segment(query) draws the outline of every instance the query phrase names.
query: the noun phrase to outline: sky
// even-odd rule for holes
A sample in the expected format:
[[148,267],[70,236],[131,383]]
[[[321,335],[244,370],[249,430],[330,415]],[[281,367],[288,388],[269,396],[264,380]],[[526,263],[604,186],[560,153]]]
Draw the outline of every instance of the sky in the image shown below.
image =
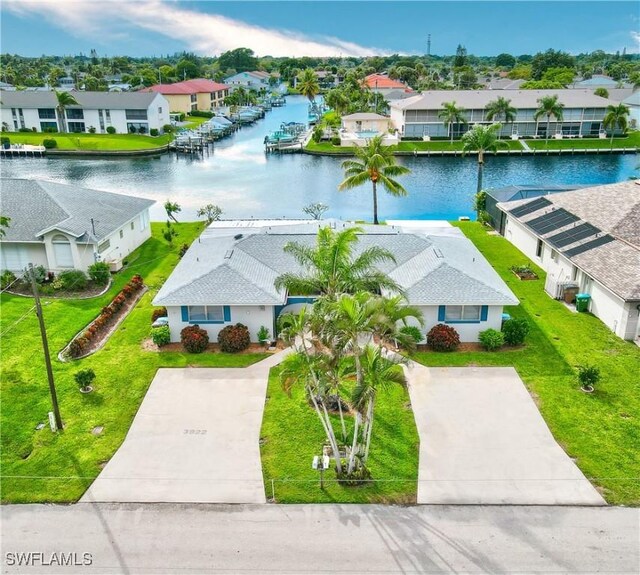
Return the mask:
[[274,1],[144,0],[0,0],[0,52],[26,56],[88,54],[93,48],[101,55],[157,56],[184,51],[213,56],[237,47],[250,47],[258,56],[363,56],[399,53],[424,54],[427,50],[427,35],[431,34],[431,54],[453,55],[458,44],[464,45],[470,54],[492,56],[504,52],[516,55],[531,54],[551,48],[576,54],[596,50],[638,52],[640,39],[640,12],[637,1],[588,1],[574,2],[559,0],[535,1],[360,1]]

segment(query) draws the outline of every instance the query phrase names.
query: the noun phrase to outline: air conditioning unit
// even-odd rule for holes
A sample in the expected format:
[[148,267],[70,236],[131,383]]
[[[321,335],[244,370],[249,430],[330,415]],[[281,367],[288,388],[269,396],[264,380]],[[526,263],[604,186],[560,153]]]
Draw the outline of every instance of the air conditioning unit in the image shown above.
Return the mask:
[[113,260],[108,262],[110,269],[111,272],[114,273],[120,271],[123,267],[123,263],[122,259],[117,259],[119,260]]

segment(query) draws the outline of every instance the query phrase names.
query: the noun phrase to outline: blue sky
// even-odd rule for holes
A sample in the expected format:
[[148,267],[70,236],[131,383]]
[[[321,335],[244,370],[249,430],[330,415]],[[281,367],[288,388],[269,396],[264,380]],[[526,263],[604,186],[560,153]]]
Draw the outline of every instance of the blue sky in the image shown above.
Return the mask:
[[149,0],[1,0],[1,51],[26,55],[87,53],[94,47],[99,54],[158,55],[185,50],[212,56],[241,45],[251,47],[259,55],[362,55],[392,53],[425,53],[427,34],[431,34],[433,54],[452,54],[460,42],[471,54],[494,55],[504,51],[514,54],[534,53],[551,47],[575,53],[597,50],[638,52],[640,21],[637,2],[617,1],[596,2],[532,1],[403,2],[359,1],[270,2]]

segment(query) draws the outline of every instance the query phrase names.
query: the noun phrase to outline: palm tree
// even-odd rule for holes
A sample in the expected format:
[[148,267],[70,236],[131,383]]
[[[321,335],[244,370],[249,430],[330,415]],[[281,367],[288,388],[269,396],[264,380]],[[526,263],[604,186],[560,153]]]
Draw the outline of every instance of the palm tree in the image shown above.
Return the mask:
[[275,279],[276,289],[286,289],[290,294],[301,295],[322,295],[334,301],[340,293],[355,293],[359,291],[368,291],[378,293],[382,290],[401,292],[400,287],[385,274],[376,269],[376,265],[395,260],[390,252],[377,246],[373,246],[362,251],[356,256],[353,251],[358,240],[357,234],[363,232],[359,227],[350,228],[334,233],[330,227],[323,227],[318,231],[316,246],[311,247],[293,242],[286,245],[283,250],[292,256],[305,270],[301,273],[286,272]]
[[550,120],[551,116],[555,117],[557,122],[561,122],[563,118],[563,112],[564,104],[561,103],[557,95],[545,96],[537,100],[539,106],[534,114],[534,118],[537,122],[541,117],[546,116],[547,120],[545,139],[548,147]]
[[611,149],[613,146],[613,140],[616,128],[620,128],[623,132],[626,132],[628,124],[628,118],[630,111],[626,105],[621,103],[617,105],[609,105],[606,110],[606,114],[603,120],[603,125],[605,129],[611,128],[611,136],[610,141]]
[[368,141],[367,145],[361,148],[355,147],[356,160],[347,160],[342,163],[346,178],[337,188],[341,191],[361,186],[368,181],[372,181],[374,224],[378,224],[377,184],[381,184],[388,193],[396,197],[407,195],[407,191],[400,183],[393,179],[394,177],[410,173],[408,168],[395,164],[396,160],[389,148],[383,145],[383,135],[378,135]]
[[453,138],[454,132],[453,128],[454,124],[466,123],[466,119],[464,116],[465,109],[456,105],[455,101],[443,103],[443,110],[439,112],[438,117],[443,120],[444,124],[447,125],[450,132],[451,139],[451,143],[453,143]]
[[58,115],[60,119],[62,131],[63,133],[67,132],[66,122],[65,117],[65,111],[68,106],[80,105],[72,94],[68,92],[63,92],[57,91],[55,92],[58,104],[57,109]]
[[333,109],[337,114],[341,116],[345,113],[349,106],[349,99],[343,90],[335,88],[328,91],[325,96],[325,101],[326,105]]
[[[489,102],[485,108],[487,120],[501,120],[506,124],[514,122],[517,113],[517,109],[511,105],[511,101],[503,97],[499,97],[495,100]],[[498,134],[498,139],[500,139],[500,134]]]
[[7,216],[4,216],[0,215],[0,237],[4,237],[6,234],[5,228],[7,228],[10,226],[11,218]]
[[302,73],[299,84],[298,84],[300,93],[308,98],[311,104],[315,101],[315,97],[320,91],[318,80],[313,69],[307,67]]
[[501,128],[501,124],[495,123],[487,126],[478,124],[473,126],[471,130],[464,134],[462,138],[463,144],[463,153],[472,152],[474,151],[478,153],[478,166],[477,193],[482,190],[482,186],[484,155],[486,152],[495,151],[500,147],[506,146],[505,142],[499,141],[497,137],[497,133]]

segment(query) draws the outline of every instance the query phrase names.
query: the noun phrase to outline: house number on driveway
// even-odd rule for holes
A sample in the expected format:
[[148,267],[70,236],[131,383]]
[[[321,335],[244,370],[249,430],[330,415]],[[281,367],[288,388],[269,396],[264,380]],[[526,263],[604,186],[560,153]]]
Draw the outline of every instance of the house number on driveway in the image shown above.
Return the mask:
[[204,435],[208,432],[207,431],[206,429],[184,429],[184,434],[197,435]]

